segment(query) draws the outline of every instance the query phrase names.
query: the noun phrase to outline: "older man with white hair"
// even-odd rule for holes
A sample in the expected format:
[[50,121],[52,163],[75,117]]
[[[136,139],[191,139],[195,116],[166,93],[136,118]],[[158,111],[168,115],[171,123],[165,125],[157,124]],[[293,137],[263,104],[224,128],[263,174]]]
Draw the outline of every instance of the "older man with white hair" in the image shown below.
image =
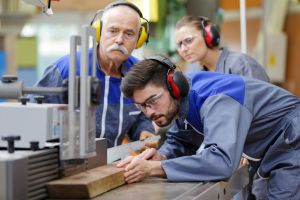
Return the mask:
[[[140,10],[134,4],[124,1],[119,1],[109,4],[102,12],[102,16],[97,25],[97,20],[93,23],[97,30],[97,37],[99,44],[97,48],[97,68],[96,75],[98,79],[102,81],[102,90],[103,94],[101,98],[101,104],[97,106],[96,121],[96,137],[103,137],[108,139],[108,147],[120,145],[126,133],[129,135],[130,139],[137,140],[153,136],[154,128],[151,121],[144,116],[135,105],[132,99],[124,97],[120,89],[122,78],[130,69],[132,65],[138,61],[136,57],[130,56],[134,49],[139,47],[146,41],[139,41],[148,39],[148,33],[144,34],[145,30],[141,24],[141,19],[144,19]],[[47,68],[41,80],[37,82],[36,86],[43,87],[57,87],[62,86],[63,80],[68,79],[69,67],[69,55],[66,55],[55,62]],[[61,96],[50,95],[45,97],[45,102],[58,103],[62,103],[63,101]],[[89,53],[90,60],[92,57],[92,49]],[[78,59],[80,59],[80,53],[78,53]]]

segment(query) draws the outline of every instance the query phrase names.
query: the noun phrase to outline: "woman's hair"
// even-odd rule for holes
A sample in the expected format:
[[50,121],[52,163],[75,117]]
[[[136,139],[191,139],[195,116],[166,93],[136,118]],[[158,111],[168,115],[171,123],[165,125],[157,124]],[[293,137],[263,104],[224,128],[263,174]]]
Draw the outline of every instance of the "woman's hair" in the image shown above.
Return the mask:
[[176,29],[179,29],[184,26],[189,25],[193,26],[199,30],[201,31],[203,30],[201,19],[197,16],[185,16],[179,20],[176,24]]
[[133,66],[128,73],[127,73],[122,81],[121,90],[122,88],[123,93],[126,97],[131,98],[133,95],[134,91],[138,89],[142,89],[148,84],[152,84],[156,86],[163,87],[167,89],[167,79],[168,67],[164,65],[157,61],[149,59],[145,59],[133,65]]

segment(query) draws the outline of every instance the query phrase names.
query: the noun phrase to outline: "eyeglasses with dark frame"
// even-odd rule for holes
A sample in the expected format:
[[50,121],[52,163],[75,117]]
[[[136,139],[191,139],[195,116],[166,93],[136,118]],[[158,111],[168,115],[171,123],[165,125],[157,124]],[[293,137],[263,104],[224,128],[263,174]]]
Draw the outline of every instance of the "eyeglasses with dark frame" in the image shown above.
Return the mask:
[[158,100],[163,96],[163,92],[160,93],[155,95],[153,95],[151,96],[143,102],[141,103],[135,103],[138,108],[142,111],[145,112],[147,107],[152,109],[156,108],[158,104]]
[[192,44],[194,40],[198,35],[192,35],[188,36],[184,39],[180,41],[176,44],[177,50],[181,51],[179,50],[181,50],[183,45],[186,47]]

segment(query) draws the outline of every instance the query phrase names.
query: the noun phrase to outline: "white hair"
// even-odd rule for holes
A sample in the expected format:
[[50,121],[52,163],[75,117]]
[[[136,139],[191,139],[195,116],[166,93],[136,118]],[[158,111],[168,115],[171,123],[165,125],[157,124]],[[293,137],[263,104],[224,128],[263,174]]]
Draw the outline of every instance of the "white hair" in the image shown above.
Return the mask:
[[135,11],[136,14],[138,19],[138,30],[140,30],[141,26],[141,18],[138,12],[134,9],[129,6],[125,5],[117,5],[119,6],[109,7],[105,9],[104,8],[103,14],[101,18],[102,24],[103,27],[107,20],[107,15],[109,12],[111,10],[117,7],[122,6],[128,7],[130,9],[134,11]]

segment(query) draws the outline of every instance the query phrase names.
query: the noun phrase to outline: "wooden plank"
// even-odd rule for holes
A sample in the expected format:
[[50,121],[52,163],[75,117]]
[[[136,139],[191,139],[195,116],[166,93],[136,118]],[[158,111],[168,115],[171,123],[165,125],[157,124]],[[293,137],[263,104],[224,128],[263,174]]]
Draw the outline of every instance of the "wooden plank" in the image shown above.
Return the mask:
[[106,165],[96,168],[71,176],[49,182],[47,185],[49,196],[51,198],[65,198],[69,199],[88,198],[92,198],[105,192],[115,188],[126,183],[123,176],[124,170],[111,165]]

